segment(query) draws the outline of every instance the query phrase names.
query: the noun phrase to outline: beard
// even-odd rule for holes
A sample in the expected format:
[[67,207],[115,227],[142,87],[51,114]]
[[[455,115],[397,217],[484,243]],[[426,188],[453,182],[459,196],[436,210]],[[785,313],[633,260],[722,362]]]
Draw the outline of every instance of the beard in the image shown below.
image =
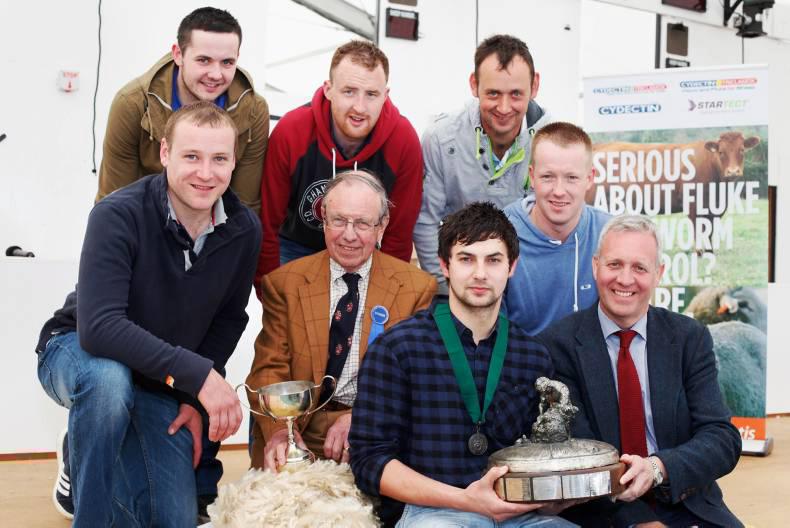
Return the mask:
[[473,311],[486,311],[491,309],[497,305],[501,299],[502,295],[497,296],[491,289],[489,295],[478,297],[474,296],[466,287],[458,288],[448,281],[448,286],[451,294],[459,304],[468,310]]

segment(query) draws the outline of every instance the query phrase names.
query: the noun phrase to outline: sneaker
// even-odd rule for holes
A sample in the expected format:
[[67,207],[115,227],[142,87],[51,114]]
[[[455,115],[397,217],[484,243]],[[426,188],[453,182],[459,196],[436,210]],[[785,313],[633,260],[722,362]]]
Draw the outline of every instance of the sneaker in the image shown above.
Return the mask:
[[57,456],[58,472],[56,481],[53,490],[53,502],[57,511],[66,518],[70,520],[73,519],[74,509],[74,505],[71,490],[67,429],[64,429],[59,435],[57,443]]
[[207,507],[211,504],[217,499],[217,495],[198,495],[197,497],[198,515],[197,520],[199,525],[211,522],[210,516],[207,511]]

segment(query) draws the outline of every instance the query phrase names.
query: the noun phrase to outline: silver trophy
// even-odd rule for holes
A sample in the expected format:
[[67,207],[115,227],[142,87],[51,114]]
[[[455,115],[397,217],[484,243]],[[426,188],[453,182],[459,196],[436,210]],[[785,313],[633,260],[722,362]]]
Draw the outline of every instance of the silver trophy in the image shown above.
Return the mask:
[[495,483],[495,490],[499,497],[508,502],[541,502],[595,497],[616,494],[625,488],[618,482],[626,467],[620,462],[617,450],[609,444],[594,440],[570,438],[570,422],[578,410],[570,400],[567,387],[561,382],[542,377],[535,384],[540,396],[540,414],[532,428],[532,434],[529,439],[524,436],[513,446],[499,450],[489,457],[488,468],[507,465],[509,471]]
[[[328,403],[334,395],[338,383],[334,377],[328,375],[323,377],[321,383],[315,384],[311,381],[291,381],[276,383],[254,390],[245,383],[240,384],[235,388],[237,392],[242,386],[249,392],[257,395],[261,412],[246,406],[241,399],[243,405],[255,414],[286,422],[288,434],[288,446],[286,454],[286,465],[302,463],[315,458],[312,452],[300,448],[295,444],[293,429],[293,422],[299,417],[308,415],[318,410]],[[319,399],[312,394],[314,390],[321,390],[324,381],[328,379],[332,381],[332,392],[322,404],[315,406]]]

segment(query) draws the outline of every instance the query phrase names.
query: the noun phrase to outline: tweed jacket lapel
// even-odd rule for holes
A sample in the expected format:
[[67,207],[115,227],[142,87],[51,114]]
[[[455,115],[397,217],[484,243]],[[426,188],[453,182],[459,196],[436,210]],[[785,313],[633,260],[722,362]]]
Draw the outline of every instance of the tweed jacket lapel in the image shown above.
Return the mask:
[[620,441],[618,405],[617,394],[611,364],[598,316],[597,303],[584,311],[584,317],[576,336],[577,343],[576,352],[585,387],[591,403],[591,415],[587,418],[597,425],[597,432],[604,441],[616,446],[619,451]]
[[658,449],[672,447],[676,443],[673,433],[676,429],[675,424],[675,416],[677,396],[681,388],[682,379],[676,374],[682,372],[680,345],[675,342],[673,330],[658,314],[651,306],[648,311],[647,328],[647,358],[652,416]]
[[378,305],[385,307],[390,315],[390,324],[394,315],[396,296],[401,286],[401,282],[394,277],[394,270],[381,259],[379,251],[374,251],[366,299],[362,320],[362,330],[359,347],[360,362],[366,351],[372,325],[371,310]]
[[330,274],[328,253],[324,251],[318,255],[318,262],[305,273],[306,283],[299,287],[298,293],[306,335],[312,361],[312,369],[315,383],[319,382],[324,375],[326,369],[328,350],[329,326],[329,311],[330,289],[329,280]]

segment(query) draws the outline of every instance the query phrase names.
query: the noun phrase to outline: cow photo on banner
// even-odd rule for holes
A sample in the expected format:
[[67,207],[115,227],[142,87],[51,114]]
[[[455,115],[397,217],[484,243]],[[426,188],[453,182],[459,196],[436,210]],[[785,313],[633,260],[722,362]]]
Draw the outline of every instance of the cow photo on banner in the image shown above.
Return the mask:
[[601,77],[585,79],[585,126],[594,142],[594,183],[586,197],[587,202],[612,214],[639,213],[654,217],[661,231],[665,272],[651,304],[688,315],[707,325],[712,335],[722,392],[744,440],[765,440],[766,347],[768,260],[768,154],[767,67],[735,67],[731,68],[664,70],[642,75]]

